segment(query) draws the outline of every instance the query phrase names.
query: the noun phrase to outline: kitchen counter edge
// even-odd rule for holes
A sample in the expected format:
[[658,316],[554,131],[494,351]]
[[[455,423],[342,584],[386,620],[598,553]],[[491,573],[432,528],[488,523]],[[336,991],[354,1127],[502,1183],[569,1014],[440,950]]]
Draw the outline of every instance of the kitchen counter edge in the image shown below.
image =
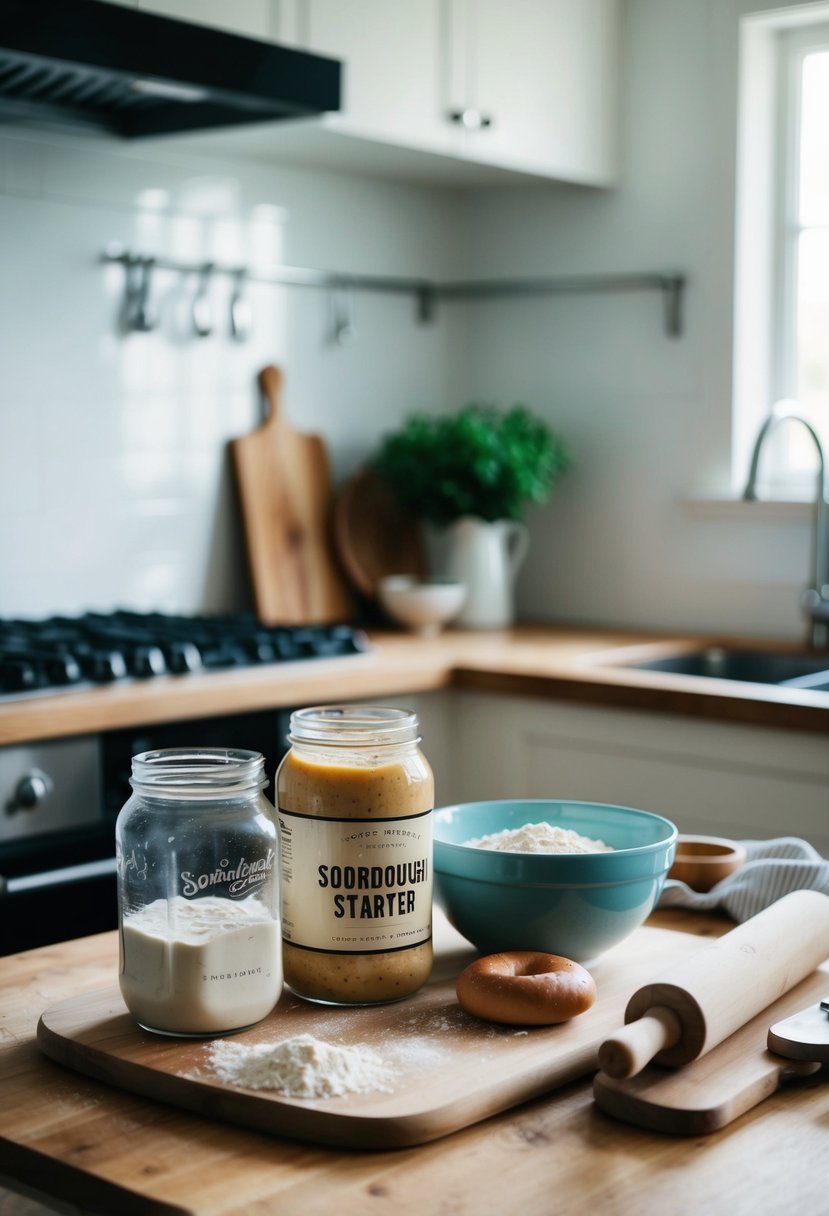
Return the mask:
[[218,672],[129,681],[102,687],[14,697],[0,705],[0,746],[79,735],[132,726],[347,700],[386,699],[452,687],[662,713],[814,733],[829,733],[829,697],[825,693],[632,669],[627,664],[705,645],[740,645],[797,651],[797,647],[745,638],[656,634],[522,625],[501,632],[448,630],[434,639],[378,629],[369,633],[370,651],[356,656],[289,662]]

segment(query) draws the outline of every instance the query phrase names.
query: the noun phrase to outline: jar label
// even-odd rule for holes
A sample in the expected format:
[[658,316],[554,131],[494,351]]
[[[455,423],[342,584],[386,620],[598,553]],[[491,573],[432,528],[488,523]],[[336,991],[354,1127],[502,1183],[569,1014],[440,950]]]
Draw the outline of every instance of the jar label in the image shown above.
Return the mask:
[[278,816],[281,843],[283,940],[294,946],[331,953],[379,953],[419,946],[431,938],[432,894],[432,811],[392,819],[362,818],[335,819],[291,813],[279,807]]
[[246,898],[251,892],[268,883],[274,866],[275,850],[268,848],[265,854],[257,858],[249,858],[243,855],[237,858],[220,858],[216,867],[206,871],[197,871],[184,870],[180,871],[181,893],[188,899],[214,889],[220,893],[225,893],[232,899]]

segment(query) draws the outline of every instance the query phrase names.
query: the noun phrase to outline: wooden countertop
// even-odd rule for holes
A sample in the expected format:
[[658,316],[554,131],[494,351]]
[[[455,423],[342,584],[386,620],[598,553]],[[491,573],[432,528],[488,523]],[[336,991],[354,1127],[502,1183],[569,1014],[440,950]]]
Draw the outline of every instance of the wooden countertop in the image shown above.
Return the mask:
[[82,690],[13,698],[0,705],[0,745],[76,735],[130,726],[332,701],[390,697],[452,687],[524,695],[822,733],[829,731],[829,696],[825,693],[633,670],[621,664],[712,643],[763,646],[754,640],[524,626],[500,632],[450,631],[430,640],[402,633],[376,631],[370,634],[371,652],[360,656],[269,665],[221,672],[127,682]]
[[[11,1187],[65,1209],[122,1216],[168,1213],[219,1216],[277,1212],[282,1216],[449,1213],[460,1216],[517,1211],[533,1216],[589,1212],[658,1214],[705,1211],[747,1216],[784,1211],[825,1211],[825,1140],[829,1094],[825,1072],[777,1093],[721,1131],[707,1136],[677,1137],[646,1132],[611,1119],[595,1107],[588,1078],[446,1138],[415,1148],[374,1153],[325,1149],[239,1129],[122,1092],[52,1063],[36,1047],[35,1030],[40,1012],[61,999],[111,985],[117,969],[117,934],[109,933],[0,959],[0,1174]],[[649,923],[715,937],[733,926],[724,918],[672,910],[655,913]],[[457,937],[445,922],[436,924],[438,950],[456,949]]]

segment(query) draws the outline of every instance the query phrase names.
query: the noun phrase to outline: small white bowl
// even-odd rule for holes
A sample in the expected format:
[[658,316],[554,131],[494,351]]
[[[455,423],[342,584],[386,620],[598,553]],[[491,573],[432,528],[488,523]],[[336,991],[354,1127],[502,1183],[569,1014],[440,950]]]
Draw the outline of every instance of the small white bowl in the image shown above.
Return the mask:
[[436,580],[419,581],[415,576],[396,575],[382,578],[378,585],[378,597],[383,608],[391,618],[424,636],[435,635],[460,612],[466,598],[465,584]]

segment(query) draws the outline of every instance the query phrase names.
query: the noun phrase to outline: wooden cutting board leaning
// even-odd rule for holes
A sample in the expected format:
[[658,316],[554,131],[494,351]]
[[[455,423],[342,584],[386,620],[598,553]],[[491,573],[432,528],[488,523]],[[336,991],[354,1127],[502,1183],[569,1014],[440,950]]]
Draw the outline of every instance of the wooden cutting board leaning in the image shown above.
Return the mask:
[[411,575],[420,580],[427,576],[427,562],[418,522],[401,511],[389,487],[369,470],[362,470],[347,481],[337,493],[334,510],[334,541],[336,550],[343,567],[354,586],[365,596],[371,599],[376,598],[381,578],[394,575]]
[[352,598],[333,556],[330,521],[332,494],[327,450],[322,436],[297,432],[284,418],[281,405],[282,373],[270,365],[259,373],[259,383],[268,411],[263,423],[249,434],[229,442],[239,494],[256,615],[264,623],[294,625],[343,622],[352,618]]

